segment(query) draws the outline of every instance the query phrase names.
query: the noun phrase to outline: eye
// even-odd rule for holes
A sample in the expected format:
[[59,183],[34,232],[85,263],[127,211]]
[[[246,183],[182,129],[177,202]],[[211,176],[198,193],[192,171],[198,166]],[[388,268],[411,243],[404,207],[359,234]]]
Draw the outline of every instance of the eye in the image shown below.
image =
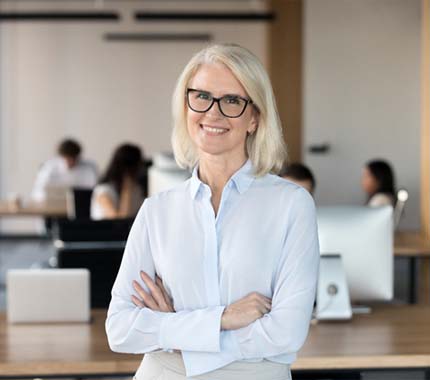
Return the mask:
[[224,101],[228,104],[237,105],[241,104],[241,99],[239,97],[235,96],[226,96],[224,99]]
[[203,92],[197,92],[195,93],[195,97],[196,99],[205,100],[209,100],[211,99],[211,95],[209,93]]

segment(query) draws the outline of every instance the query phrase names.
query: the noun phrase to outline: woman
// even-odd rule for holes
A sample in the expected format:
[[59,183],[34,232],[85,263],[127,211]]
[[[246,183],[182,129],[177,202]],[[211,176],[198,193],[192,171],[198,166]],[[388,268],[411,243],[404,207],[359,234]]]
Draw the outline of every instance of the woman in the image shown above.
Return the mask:
[[315,211],[312,198],[306,190],[275,175],[281,168],[285,157],[285,149],[271,85],[266,72],[255,56],[246,49],[233,45],[214,45],[203,50],[192,58],[179,78],[173,97],[174,130],[172,140],[176,159],[182,167],[194,167],[192,178],[180,186],[146,200],[132,227],[119,273],[113,288],[106,326],[109,343],[112,350],[120,352],[147,353],[136,375],[136,380],[159,379],[185,379],[187,375],[197,379],[290,379],[290,366],[307,335],[315,293],[319,255]]
[[131,144],[123,144],[116,149],[112,157],[105,173],[96,187],[93,192],[91,203],[91,218],[96,220],[105,219],[134,217],[139,209],[143,200],[142,191],[138,181],[138,177],[143,164],[142,154],[139,147]]
[[388,162],[381,160],[372,160],[367,163],[362,172],[361,184],[363,189],[367,195],[367,199],[366,204],[371,207],[376,207],[389,205],[394,206],[395,204],[395,183],[393,171]]

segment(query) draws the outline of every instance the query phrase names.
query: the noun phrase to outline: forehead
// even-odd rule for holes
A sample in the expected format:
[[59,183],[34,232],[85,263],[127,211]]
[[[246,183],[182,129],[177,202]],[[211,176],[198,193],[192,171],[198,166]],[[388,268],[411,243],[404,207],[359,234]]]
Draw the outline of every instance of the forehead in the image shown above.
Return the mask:
[[209,64],[205,64],[201,65],[192,79],[190,80],[189,87],[197,89],[211,92],[213,95],[218,96],[225,94],[237,94],[245,97],[247,95],[245,90],[241,84],[228,67],[221,63],[213,63]]

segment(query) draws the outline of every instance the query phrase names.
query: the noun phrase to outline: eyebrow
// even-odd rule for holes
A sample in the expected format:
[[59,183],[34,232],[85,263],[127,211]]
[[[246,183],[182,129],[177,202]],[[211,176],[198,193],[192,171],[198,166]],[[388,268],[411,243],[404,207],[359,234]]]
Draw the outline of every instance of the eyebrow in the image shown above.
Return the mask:
[[[222,97],[226,97],[224,96],[231,97],[237,97],[246,99],[247,97],[248,96],[244,96],[239,94],[230,93],[228,93],[221,96]],[[189,88],[190,90],[194,90],[205,93],[209,94],[213,96],[213,94],[209,91],[198,88]]]

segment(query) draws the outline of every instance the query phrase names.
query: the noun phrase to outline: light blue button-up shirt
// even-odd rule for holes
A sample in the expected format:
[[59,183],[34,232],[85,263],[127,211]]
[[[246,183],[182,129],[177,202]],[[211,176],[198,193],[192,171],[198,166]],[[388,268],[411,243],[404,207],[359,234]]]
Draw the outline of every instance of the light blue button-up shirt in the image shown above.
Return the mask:
[[[238,360],[260,361],[264,359],[289,364],[293,362],[307,335],[315,295],[319,258],[316,217],[313,199],[305,189],[274,175],[254,176],[250,160],[234,174],[224,187],[217,216],[212,208],[210,188],[199,180],[196,169],[188,181],[173,189],[147,198],[137,216],[129,236],[120,270],[114,285],[106,323],[106,329],[110,346],[113,351],[129,353],[146,353],[158,350],[181,350],[187,376],[193,376],[211,371]],[[272,311],[247,326],[236,330],[220,331],[221,316],[225,307],[252,292],[258,292],[272,299]],[[135,293],[131,282],[139,279],[140,269],[154,278],[156,273],[163,279],[163,283],[173,300],[175,313],[153,311],[148,308],[138,308],[131,302],[131,295]]]

